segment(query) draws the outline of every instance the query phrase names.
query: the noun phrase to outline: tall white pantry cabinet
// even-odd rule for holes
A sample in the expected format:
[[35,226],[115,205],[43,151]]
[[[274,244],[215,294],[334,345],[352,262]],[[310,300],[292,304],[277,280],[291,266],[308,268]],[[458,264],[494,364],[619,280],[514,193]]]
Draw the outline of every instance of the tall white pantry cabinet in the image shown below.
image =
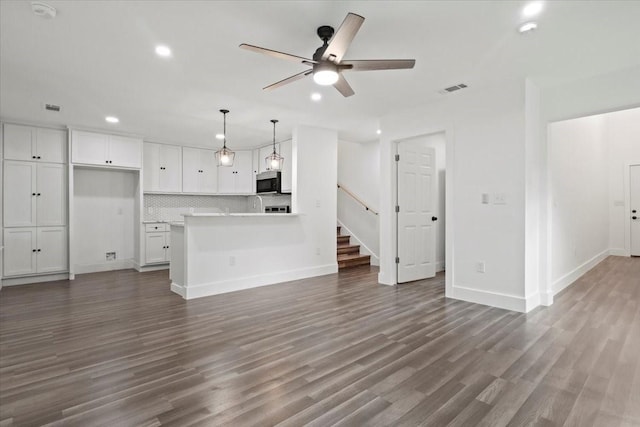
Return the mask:
[[26,275],[60,273],[68,271],[67,210],[67,134],[65,130],[41,128],[37,127],[5,123],[3,127],[3,234],[4,256],[3,277],[13,277]]

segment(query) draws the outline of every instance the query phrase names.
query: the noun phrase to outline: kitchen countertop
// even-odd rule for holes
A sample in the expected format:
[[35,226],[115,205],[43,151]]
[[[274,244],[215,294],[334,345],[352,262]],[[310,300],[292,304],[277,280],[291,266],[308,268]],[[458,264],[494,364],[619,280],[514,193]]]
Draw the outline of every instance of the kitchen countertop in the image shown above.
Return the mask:
[[293,213],[228,213],[230,214],[222,213],[185,213],[181,216],[188,217],[294,217],[299,216],[299,214]]

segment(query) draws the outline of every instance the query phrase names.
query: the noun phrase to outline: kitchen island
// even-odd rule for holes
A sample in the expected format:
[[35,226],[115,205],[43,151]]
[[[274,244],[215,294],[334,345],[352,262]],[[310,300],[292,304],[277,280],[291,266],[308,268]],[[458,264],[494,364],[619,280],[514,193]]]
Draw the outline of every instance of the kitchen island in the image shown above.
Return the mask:
[[337,272],[336,254],[321,253],[320,248],[326,248],[326,242],[316,242],[317,237],[308,234],[305,224],[309,219],[304,215],[280,213],[184,213],[184,223],[171,223],[172,256],[170,264],[171,290],[188,299],[240,290]]

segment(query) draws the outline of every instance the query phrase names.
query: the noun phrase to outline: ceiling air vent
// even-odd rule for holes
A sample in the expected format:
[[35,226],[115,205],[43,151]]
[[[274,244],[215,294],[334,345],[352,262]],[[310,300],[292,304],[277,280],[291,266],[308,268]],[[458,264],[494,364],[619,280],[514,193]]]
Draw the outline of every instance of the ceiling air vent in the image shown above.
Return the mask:
[[45,109],[49,111],[60,112],[61,108],[59,105],[45,103]]
[[466,84],[462,83],[457,85],[456,85],[442,89],[443,90],[438,91],[438,93],[443,94],[445,94],[457,91],[468,87]]

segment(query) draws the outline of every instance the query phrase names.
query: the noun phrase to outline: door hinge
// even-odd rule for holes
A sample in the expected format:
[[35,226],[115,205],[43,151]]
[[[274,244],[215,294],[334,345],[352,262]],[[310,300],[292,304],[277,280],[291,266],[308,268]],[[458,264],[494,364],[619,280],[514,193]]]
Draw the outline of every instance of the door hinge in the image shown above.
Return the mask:
[[401,155],[397,154],[395,156],[395,161],[399,161],[400,160],[400,156]]
[[398,205],[396,205],[395,208],[395,212],[398,213],[400,212],[400,209]]
[[399,264],[400,260],[399,257],[396,257],[395,259],[395,263],[398,264]]

